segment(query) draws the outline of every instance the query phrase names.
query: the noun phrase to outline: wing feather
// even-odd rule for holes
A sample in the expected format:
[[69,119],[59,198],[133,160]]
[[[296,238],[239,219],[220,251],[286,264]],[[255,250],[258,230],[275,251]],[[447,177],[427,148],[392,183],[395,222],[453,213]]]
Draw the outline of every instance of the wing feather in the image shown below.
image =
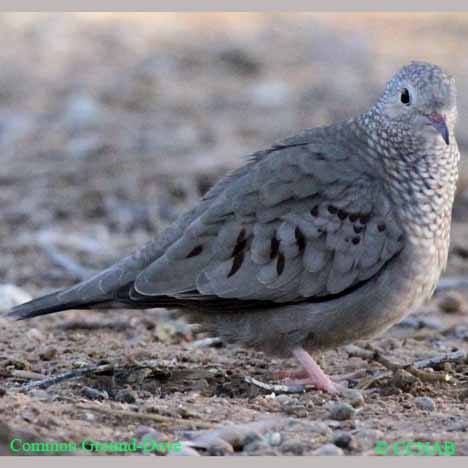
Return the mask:
[[404,247],[404,235],[398,220],[391,208],[390,200],[377,180],[356,169],[355,156],[334,145],[329,146],[302,138],[299,142],[281,145],[259,155],[249,165],[215,187],[204,200],[205,209],[199,210],[194,218],[162,255],[144,269],[136,278],[134,287],[139,296],[190,297],[199,301],[208,300],[213,303],[214,298],[281,302],[320,298],[341,293],[378,273]]

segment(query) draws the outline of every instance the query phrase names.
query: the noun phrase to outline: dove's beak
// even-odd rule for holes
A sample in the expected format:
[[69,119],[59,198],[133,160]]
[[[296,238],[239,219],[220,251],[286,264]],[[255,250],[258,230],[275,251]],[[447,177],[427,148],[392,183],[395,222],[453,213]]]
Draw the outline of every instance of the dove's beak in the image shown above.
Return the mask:
[[433,112],[428,116],[430,125],[436,129],[442,137],[446,144],[449,145],[450,142],[449,137],[449,131],[446,122],[445,116],[437,112]]

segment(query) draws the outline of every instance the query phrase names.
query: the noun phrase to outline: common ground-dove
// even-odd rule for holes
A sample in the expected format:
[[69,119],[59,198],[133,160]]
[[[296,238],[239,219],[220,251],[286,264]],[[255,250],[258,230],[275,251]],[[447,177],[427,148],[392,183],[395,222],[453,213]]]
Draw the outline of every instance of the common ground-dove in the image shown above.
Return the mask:
[[439,67],[427,63],[413,62],[403,68],[389,81],[381,98],[369,111],[350,120],[324,127],[310,129],[254,154],[246,164],[217,183],[192,210],[182,216],[156,240],[84,282],[15,307],[8,315],[19,320],[69,309],[106,308],[174,308],[184,311],[188,317],[224,339],[282,355],[295,355],[304,368],[307,382],[332,393],[337,388],[305,350],[313,352],[376,336],[397,322],[431,295],[447,260],[452,207],[458,171],[459,153],[454,135],[456,115],[456,93],[454,80]]

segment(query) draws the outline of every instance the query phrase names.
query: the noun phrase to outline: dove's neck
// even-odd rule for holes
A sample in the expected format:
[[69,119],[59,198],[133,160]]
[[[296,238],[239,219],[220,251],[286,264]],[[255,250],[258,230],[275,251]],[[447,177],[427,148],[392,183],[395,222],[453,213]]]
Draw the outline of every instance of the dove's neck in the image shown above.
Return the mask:
[[417,139],[401,130],[395,131],[380,124],[367,113],[356,120],[356,124],[371,150],[366,152],[365,158],[370,166],[380,175],[387,193],[398,208],[396,211],[410,239],[424,248],[436,248],[439,264],[444,265],[447,257],[452,209],[458,174],[459,153],[452,131],[450,146],[436,135],[432,141],[424,141],[421,137]]

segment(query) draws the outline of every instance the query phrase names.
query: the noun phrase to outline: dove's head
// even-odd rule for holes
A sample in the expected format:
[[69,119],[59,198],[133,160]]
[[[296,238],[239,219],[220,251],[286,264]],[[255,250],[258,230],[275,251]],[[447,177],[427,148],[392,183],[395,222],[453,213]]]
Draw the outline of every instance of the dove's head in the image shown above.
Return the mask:
[[398,71],[388,83],[384,93],[376,106],[381,121],[393,133],[409,138],[413,141],[449,145],[452,138],[456,117],[456,91],[454,79],[439,67],[425,62],[412,62]]

